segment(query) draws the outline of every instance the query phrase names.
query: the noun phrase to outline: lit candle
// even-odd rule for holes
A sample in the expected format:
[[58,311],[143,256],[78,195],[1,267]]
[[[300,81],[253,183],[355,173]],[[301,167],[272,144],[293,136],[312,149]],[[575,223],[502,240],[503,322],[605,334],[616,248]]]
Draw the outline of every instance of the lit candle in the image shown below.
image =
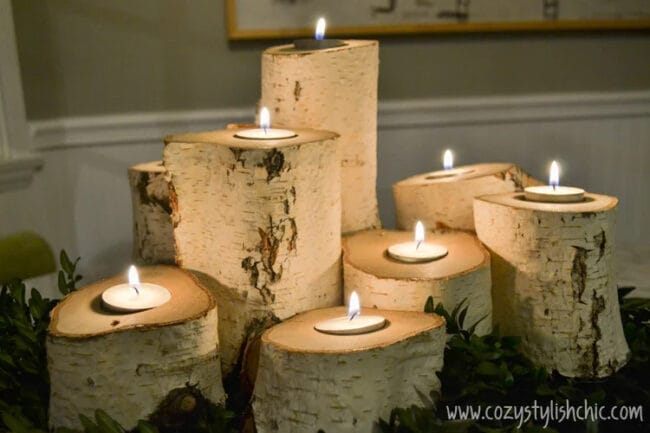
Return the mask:
[[359,299],[356,292],[352,292],[349,302],[347,316],[339,317],[316,323],[314,327],[317,331],[329,334],[344,335],[354,335],[372,332],[380,329],[385,326],[386,319],[382,316],[378,316],[374,315],[366,316],[361,315],[361,311]]
[[294,47],[299,50],[317,50],[337,47],[346,45],[344,41],[333,39],[325,39],[326,20],[322,17],[317,20],[317,22],[313,39],[299,39],[294,41]]
[[246,129],[238,131],[234,136],[238,138],[260,140],[271,140],[291,138],[298,136],[294,131],[283,129],[276,129],[270,128],[271,123],[269,110],[265,107],[261,108],[259,118],[259,128],[253,129]]
[[415,263],[427,262],[439,259],[444,257],[448,254],[448,250],[444,246],[426,243],[425,240],[425,231],[422,223],[418,221],[415,228],[414,241],[395,244],[389,247],[387,251],[388,255],[394,259],[402,262]]
[[431,179],[436,179],[459,176],[459,175],[469,173],[473,171],[473,169],[461,167],[454,169],[454,160],[452,151],[448,149],[443,152],[443,170],[440,170],[433,172],[426,176],[426,179],[433,180]]
[[103,304],[107,309],[117,312],[127,313],[140,311],[155,308],[169,301],[171,297],[169,290],[164,287],[154,284],[140,282],[138,273],[135,266],[131,266],[128,273],[128,283],[116,285],[109,288],[104,291],[101,296]]
[[542,202],[557,203],[571,203],[583,201],[585,190],[574,187],[560,186],[559,181],[559,167],[556,161],[553,161],[550,168],[549,185],[545,186],[536,186],[526,187],[524,191],[526,200]]

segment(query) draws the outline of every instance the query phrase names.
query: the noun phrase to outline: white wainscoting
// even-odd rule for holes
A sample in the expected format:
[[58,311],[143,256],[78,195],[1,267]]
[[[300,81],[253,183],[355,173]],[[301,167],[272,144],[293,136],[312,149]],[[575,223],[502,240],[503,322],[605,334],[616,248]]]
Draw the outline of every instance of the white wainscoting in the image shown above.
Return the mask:
[[[650,187],[650,91],[606,94],[540,95],[462,99],[385,101],[379,105],[378,190],[382,219],[388,228],[395,223],[390,185],[399,179],[439,167],[443,149],[453,149],[458,165],[483,161],[511,161],[520,164],[533,174],[544,179],[550,159],[557,159],[563,169],[563,183],[582,186],[591,191],[615,195],[621,199],[619,214],[619,243],[650,244]],[[35,230],[46,236],[56,249],[63,248],[82,257],[81,271],[90,278],[108,275],[124,268],[129,261],[131,245],[131,209],[126,170],[130,164],[160,158],[163,136],[168,133],[222,128],[226,123],[251,121],[254,113],[250,107],[222,110],[156,113],[125,113],[117,115],[32,121],[30,127],[33,145],[44,157],[45,165],[28,188],[0,194],[0,235],[23,229]]]

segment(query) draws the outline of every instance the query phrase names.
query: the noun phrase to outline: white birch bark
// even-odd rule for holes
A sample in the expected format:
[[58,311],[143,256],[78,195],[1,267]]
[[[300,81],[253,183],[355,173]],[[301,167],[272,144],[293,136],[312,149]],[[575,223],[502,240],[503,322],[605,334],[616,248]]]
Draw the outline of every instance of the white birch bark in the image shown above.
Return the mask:
[[188,273],[172,267],[158,266],[140,269],[141,280],[166,287],[172,294],[171,301],[157,308],[132,314],[118,314],[105,312],[99,304],[98,298],[104,290],[113,285],[126,282],[126,276],[120,276],[98,282],[69,295],[54,309],[47,342],[48,367],[51,383],[49,417],[50,427],[81,428],[79,413],[91,417],[96,409],[103,409],[127,429],[134,428],[138,421],[152,414],[171,390],[191,384],[196,385],[206,398],[220,404],[226,399],[221,380],[216,302],[208,290],[199,285]]
[[528,186],[541,184],[516,165],[508,163],[485,163],[458,167],[448,172],[440,171],[416,175],[393,184],[393,193],[397,214],[397,228],[411,231],[419,219],[429,229],[454,229],[474,231],[473,198],[483,195],[521,191]]
[[586,202],[559,204],[526,201],[521,194],[512,193],[479,197],[475,202],[476,233],[492,254],[494,318],[503,333],[523,336],[523,350],[536,363],[569,377],[605,377],[620,369],[626,362],[629,351],[622,329],[613,264],[616,198],[594,194],[586,194]]
[[344,47],[310,51],[296,51],[292,45],[271,47],[263,52],[262,59],[262,94],[261,103],[269,108],[273,123],[290,127],[302,127],[331,130],[340,134],[339,144],[341,151],[342,232],[346,233],[380,226],[376,194],[377,158],[376,152],[377,118],[378,41],[349,40]]
[[277,321],[306,310],[341,304],[340,237],[340,169],[335,133],[296,129],[298,137],[280,140],[247,140],[234,137],[236,129],[169,137],[164,152],[164,161],[170,177],[176,251],[178,265],[195,272],[215,291],[219,308],[223,365],[224,373],[230,373],[240,360],[243,346],[250,335]]
[[161,161],[154,161],[133,166],[129,168],[128,173],[132,199],[133,223],[133,256],[136,264],[174,264],[174,249],[171,214],[168,185],[165,179],[165,171]]
[[312,311],[297,316],[266,331],[262,337],[259,366],[253,403],[257,433],[278,432],[290,433],[323,431],[340,433],[357,432],[372,433],[374,424],[380,417],[387,420],[393,408],[424,404],[422,396],[428,396],[431,391],[441,389],[436,373],[442,369],[445,343],[445,322],[441,317],[419,312],[404,312],[373,310],[361,313],[384,315],[391,325],[371,333],[353,336],[326,335],[314,330],[314,324],[320,321],[346,315],[345,306]]
[[426,242],[445,246],[449,251],[447,256],[435,261],[424,263],[402,263],[388,257],[385,251],[392,245],[413,240],[413,233],[382,230],[359,232],[343,239],[344,287],[344,299],[348,300],[353,290],[357,292],[362,306],[389,310],[422,311],[429,296],[433,296],[436,304],[442,303],[447,311],[451,312],[460,303],[469,308],[464,323],[466,328],[478,323],[476,333],[480,335],[487,334],[492,331],[492,310],[490,260],[489,254],[476,237],[466,233],[449,231],[432,234],[427,234]]

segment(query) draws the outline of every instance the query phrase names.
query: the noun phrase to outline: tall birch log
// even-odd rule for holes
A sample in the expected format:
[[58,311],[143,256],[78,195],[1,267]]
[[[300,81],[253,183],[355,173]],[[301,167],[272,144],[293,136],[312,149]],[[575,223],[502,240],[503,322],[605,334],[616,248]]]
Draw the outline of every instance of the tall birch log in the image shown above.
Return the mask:
[[141,265],[152,264],[174,264],[174,249],[171,214],[171,209],[169,203],[169,190],[162,161],[154,161],[135,165],[129,168],[128,173],[132,199],[133,223],[133,256],[136,263]]
[[424,263],[403,263],[390,258],[385,252],[392,245],[413,240],[413,233],[382,230],[361,232],[347,237],[343,239],[344,299],[348,300],[353,290],[357,292],[362,306],[391,310],[422,311],[429,296],[433,296],[435,303],[442,303],[449,312],[462,303],[469,308],[464,323],[469,326],[478,323],[475,331],[479,334],[486,334],[492,331],[492,311],[490,261],[490,255],[475,236],[462,232],[451,231],[428,234],[427,243],[442,245],[448,249],[448,255],[436,261]]
[[397,228],[404,230],[412,230],[418,220],[431,229],[454,229],[474,231],[473,199],[482,195],[522,191],[527,186],[538,185],[542,183],[527,174],[519,166],[509,163],[485,163],[464,166],[445,171],[439,171],[417,175],[398,182],[393,185],[393,192],[397,213]]
[[512,193],[480,197],[475,200],[475,217],[478,236],[491,252],[492,260],[494,318],[503,333],[523,336],[523,351],[536,363],[568,377],[603,377],[612,374],[625,364],[629,352],[622,328],[613,265],[616,198],[597,194],[585,194],[586,201],[578,203],[545,203],[526,201],[521,194]]
[[194,383],[206,398],[215,403],[222,403],[225,399],[221,378],[216,301],[206,288],[200,285],[190,274],[175,267],[156,266],[140,268],[141,281],[165,286],[172,294],[170,301],[154,309],[128,314],[106,312],[100,304],[101,293],[109,287],[126,282],[126,275],[99,281],[69,295],[54,309],[47,339],[48,368],[51,382],[49,417],[51,427],[80,428],[79,413],[92,417],[96,409],[103,409],[127,429],[134,428],[138,420],[149,416],[172,390]]
[[275,123],[280,125],[331,130],[340,134],[339,145],[341,149],[342,209],[342,233],[348,233],[380,226],[376,194],[377,158],[377,92],[378,70],[378,41],[349,40],[342,46],[328,49],[305,51],[296,50],[293,45],[277,46],[265,50],[262,56],[262,105],[267,106]]
[[341,304],[340,171],[336,133],[296,129],[297,137],[278,140],[250,140],[235,137],[236,129],[167,137],[164,153],[164,162],[170,176],[176,258],[180,266],[195,272],[216,292],[219,305],[220,333],[224,373],[230,373],[241,360],[244,344],[251,335],[278,321],[307,310]]
[[370,313],[384,316],[390,323],[381,330],[361,335],[347,336],[322,334],[313,328],[317,322],[346,315],[345,306],[311,311],[297,316],[266,331],[262,336],[259,365],[253,403],[256,426],[259,433],[276,432],[296,433],[321,431],[342,433],[355,432],[371,433],[378,418],[388,419],[392,408],[423,404],[422,395],[429,395],[429,391],[441,389],[436,372],[442,370],[445,341],[445,322],[441,317],[420,312],[405,312],[374,310]]

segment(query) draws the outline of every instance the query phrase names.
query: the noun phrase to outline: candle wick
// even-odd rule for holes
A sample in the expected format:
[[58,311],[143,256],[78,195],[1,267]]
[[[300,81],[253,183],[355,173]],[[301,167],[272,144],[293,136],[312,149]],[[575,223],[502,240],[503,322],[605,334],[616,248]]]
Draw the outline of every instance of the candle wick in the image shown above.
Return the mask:
[[351,321],[358,316],[359,316],[359,311],[357,311],[355,312],[350,315],[349,316],[349,321]]
[[556,190],[557,185],[555,184],[553,184],[552,187],[553,187],[553,191],[557,191]]
[[419,250],[420,247],[423,241],[421,240],[420,240],[416,242],[416,251]]
[[132,287],[135,291],[138,296],[140,292],[138,288],[134,285]]

